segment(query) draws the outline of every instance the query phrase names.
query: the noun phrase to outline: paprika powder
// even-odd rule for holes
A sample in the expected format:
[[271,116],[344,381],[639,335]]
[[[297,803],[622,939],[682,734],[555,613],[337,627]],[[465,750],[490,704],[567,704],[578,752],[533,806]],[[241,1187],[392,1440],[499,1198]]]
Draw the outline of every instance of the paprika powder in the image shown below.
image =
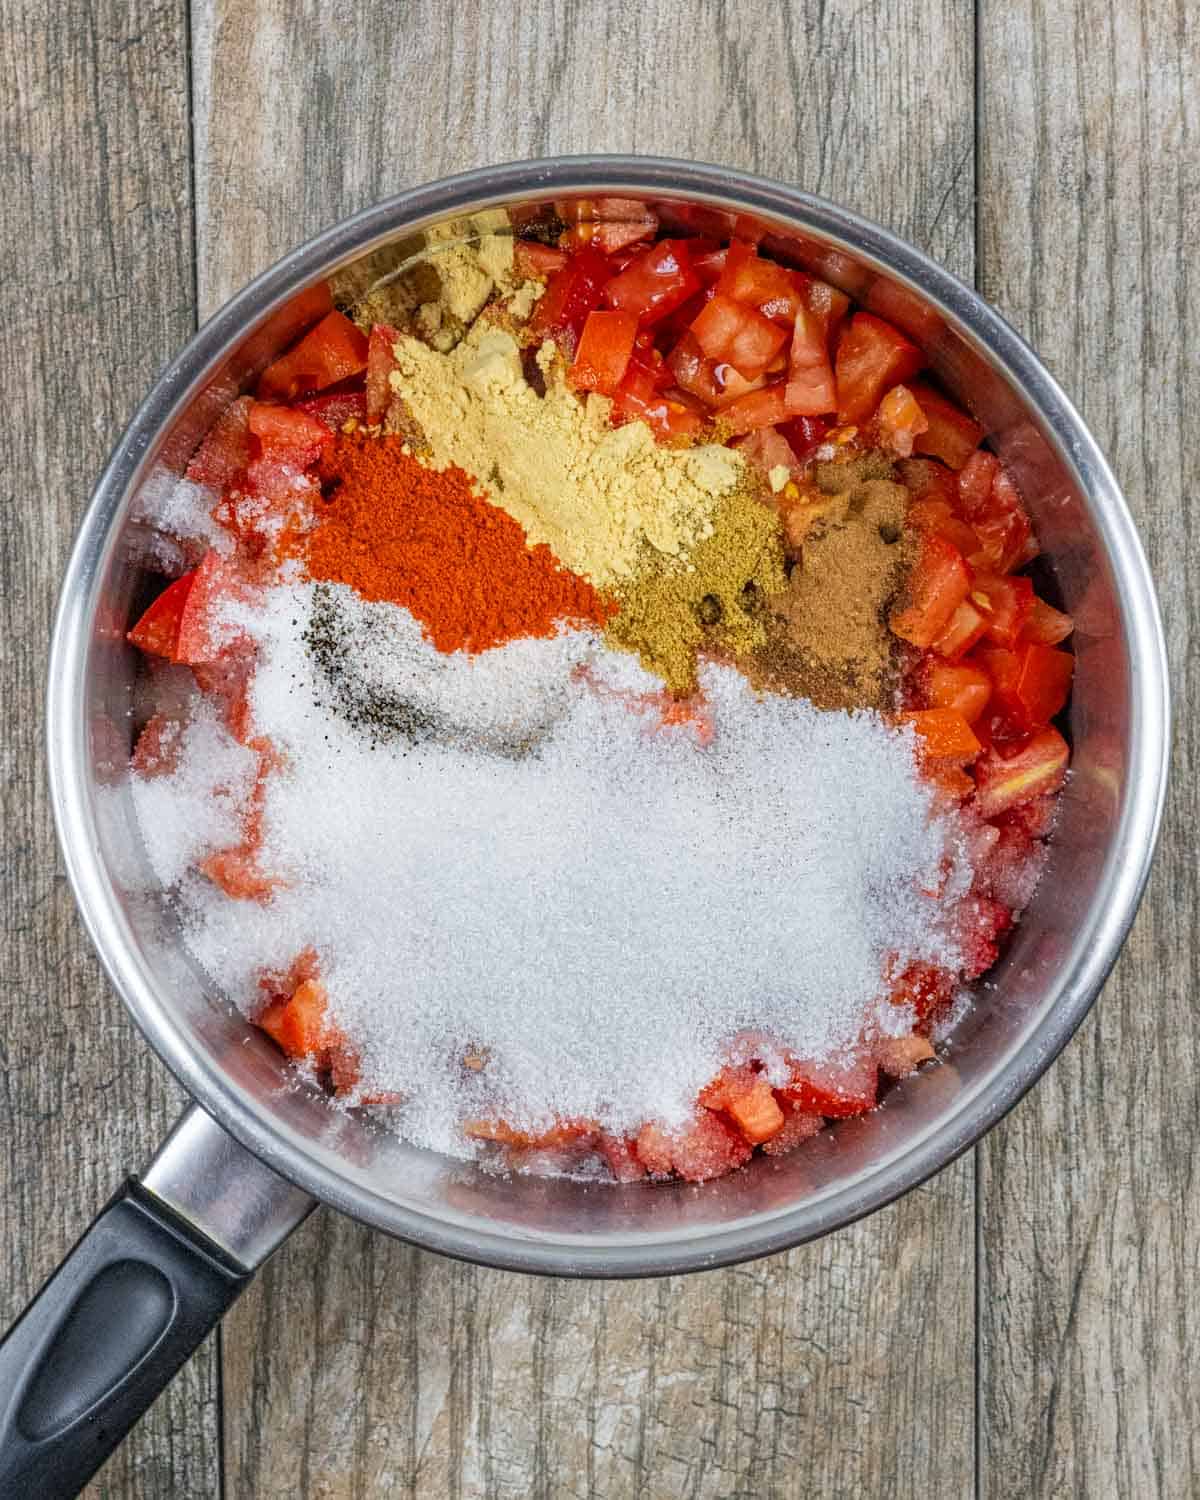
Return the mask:
[[587,580],[561,567],[545,543],[530,547],[520,523],[481,496],[472,477],[457,466],[434,470],[415,456],[400,436],[341,432],[322,457],[316,525],[304,540],[306,570],[314,580],[349,584],[366,600],[391,602],[409,609],[438,650],[478,653],[518,637],[552,637],[559,622],[603,624],[616,609]]

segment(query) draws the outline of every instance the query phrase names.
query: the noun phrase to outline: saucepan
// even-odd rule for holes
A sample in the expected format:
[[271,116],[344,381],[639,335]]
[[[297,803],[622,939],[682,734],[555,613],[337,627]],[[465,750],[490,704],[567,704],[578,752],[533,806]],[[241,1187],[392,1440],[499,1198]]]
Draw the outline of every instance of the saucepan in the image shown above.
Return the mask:
[[[971,289],[886,231],[798,189],[716,167],[646,157],[582,157],[490,167],[405,193],[342,222],[287,256],[227,304],[164,371],[120,441],[87,509],[63,581],[49,669],[47,726],[53,806],[67,871],[86,927],[110,978],[143,1034],[195,1101],[153,1159],[120,1187],[0,1346],[0,1493],[70,1495],[104,1459],[270,1255],[319,1201],[421,1247],[495,1267],[576,1277],[637,1277],[711,1268],[781,1250],[837,1229],[891,1201],[952,1161],[1001,1118],[1049,1066],[1094,1001],[1134,917],[1153,852],[1166,781],[1169,713],[1164,641],[1153,587],[1128,509],[1095,440],[1032,350]],[[276,1048],[223,1000],[182,950],[169,908],[154,891],[121,778],[130,749],[137,664],[124,632],[146,593],[145,496],[177,475],[215,417],[312,320],[310,288],[333,273],[369,278],[452,233],[470,234],[473,215],[501,208],[522,222],[565,198],[585,208],[596,195],[638,198],[693,224],[705,211],[748,216],[774,252],[864,298],[881,295],[925,348],[936,376],[978,418],[1019,484],[1043,544],[1044,581],[1076,619],[1077,678],[1068,720],[1074,756],[1046,877],[986,991],[952,1036],[942,1063],[899,1083],[872,1115],[842,1122],[789,1156],[761,1160],[707,1185],[610,1185],[550,1177],[508,1177],[419,1151],[295,1081]]]

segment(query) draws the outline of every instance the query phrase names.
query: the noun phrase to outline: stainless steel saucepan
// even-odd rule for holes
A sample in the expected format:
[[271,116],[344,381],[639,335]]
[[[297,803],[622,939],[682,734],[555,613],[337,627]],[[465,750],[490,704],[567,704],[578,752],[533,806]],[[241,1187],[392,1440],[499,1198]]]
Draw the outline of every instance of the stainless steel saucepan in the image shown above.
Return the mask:
[[[493,1266],[570,1276],[633,1277],[708,1268],[770,1253],[826,1233],[886,1204],[953,1160],[996,1122],[1047,1068],[1092,1005],[1130,926],[1149,870],[1164,793],[1170,719],[1164,645],[1154,591],[1129,513],[1099,447],[1039,360],[1006,323],[962,283],[889,233],[796,189],[720,168],[649,158],[598,156],[491,167],[402,194],[319,235],[253,282],[203,327],[157,382],[119,443],[87,509],[64,579],[49,668],[47,726],[53,802],[66,865],[84,921],[109,975],[141,1031],[196,1101],[151,1162],[118,1191],[0,1346],[0,1494],[67,1496],[83,1484],[268,1257],[319,1201],[423,1247]],[[702,1187],[592,1184],[547,1178],[503,1178],[411,1148],[293,1084],[275,1047],[217,995],[181,949],[169,912],[155,894],[120,777],[130,749],[136,653],[124,642],[148,556],[138,497],[177,474],[216,415],[312,318],[305,288],[350,266],[364,283],[407,256],[425,254],[428,230],[493,207],[532,212],[533,205],[612,195],[652,201],[665,217],[702,222],[704,209],[753,216],[779,256],[812,269],[899,321],[924,344],[939,381],[977,415],[1018,482],[1036,522],[1049,584],[1076,619],[1077,678],[1069,718],[1074,757],[1048,872],[984,997],[955,1033],[944,1063],[896,1086],[876,1113],[837,1125],[787,1158],[754,1160],[746,1169]]]

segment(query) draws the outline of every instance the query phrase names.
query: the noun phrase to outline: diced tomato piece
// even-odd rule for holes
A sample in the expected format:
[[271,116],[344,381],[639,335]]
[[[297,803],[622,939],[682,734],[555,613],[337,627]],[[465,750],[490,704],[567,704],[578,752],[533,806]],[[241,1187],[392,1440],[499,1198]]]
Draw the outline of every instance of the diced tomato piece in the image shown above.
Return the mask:
[[250,460],[249,414],[253,398],[242,396],[233,401],[224,411],[199,445],[186,470],[186,479],[223,490]]
[[976,806],[982,817],[993,818],[1022,804],[1056,791],[1064,780],[1069,760],[1069,746],[1055,728],[1048,727],[1032,737],[1015,755],[1005,758],[993,750],[986,753],[977,761],[974,770],[976,785]]
[[1022,630],[1023,639],[1046,645],[1057,645],[1073,633],[1074,625],[1071,616],[1056,609],[1035,595]]
[[323,422],[299,409],[256,401],[249,412],[249,431],[261,442],[264,452],[278,452],[302,465],[311,463],[331,440],[330,430]]
[[820,1133],[825,1123],[823,1117],[819,1114],[802,1110],[794,1106],[790,1101],[784,1100],[781,1106],[785,1118],[780,1130],[762,1144],[764,1154],[775,1156],[786,1154],[807,1140]]
[[925,497],[912,501],[906,514],[907,523],[920,531],[941,536],[967,558],[979,550],[979,540],[972,528],[956,514],[950,502],[931,491]]
[[809,1060],[791,1060],[791,1079],[780,1092],[801,1110],[818,1114],[826,1118],[844,1118],[861,1114],[874,1107],[877,1098],[878,1072],[875,1061],[863,1052],[846,1061],[836,1060],[817,1062]]
[[748,1142],[755,1146],[775,1135],[784,1123],[784,1115],[775,1098],[774,1091],[766,1078],[748,1066],[726,1068],[701,1094],[700,1101],[705,1107],[721,1110],[728,1114]]
[[535,306],[528,325],[531,334],[539,340],[548,336],[566,339],[572,350],[588,313],[598,305],[606,283],[611,275],[611,265],[599,251],[589,247],[572,255],[565,266],[550,278],[545,292]]
[[788,381],[786,395],[790,413],[794,415],[812,416],[832,413],[836,409],[837,399],[833,370],[829,356],[825,324],[821,317],[806,305],[799,305],[796,312],[789,356]]
[[925,363],[923,352],[889,324],[869,313],[859,312],[854,315],[839,340],[835,364],[838,421],[845,423],[862,423],[875,411],[885,390],[892,385],[909,380]]
[[893,632],[914,645],[928,648],[946,630],[958,606],[966,597],[970,584],[969,572],[960,552],[936,534],[922,537],[920,556],[908,582],[908,602],[901,608],[893,611],[890,622]]
[[932,757],[952,759],[960,763],[974,758],[980,751],[981,745],[965,716],[954,707],[934,707],[927,709],[900,714],[898,722],[902,725],[910,725],[919,737],[923,753]]
[[248,743],[252,735],[252,725],[249,692],[257,661],[257,651],[250,637],[238,637],[209,660],[190,663],[198,688],[220,706],[224,721],[231,734],[241,743]]
[[598,1139],[597,1148],[618,1183],[626,1183],[644,1179],[647,1174],[647,1169],[638,1156],[636,1150],[636,1140],[605,1134]]
[[395,327],[385,324],[375,324],[370,331],[366,372],[366,420],[373,425],[382,423],[392,399],[390,375],[398,367],[394,349],[401,335]]
[[174,581],[153,601],[127,635],[127,639],[145,653],[177,660],[181,620],[196,577],[197,570],[192,570]]
[[778,428],[773,426],[763,426],[736,440],[733,446],[760,469],[763,474],[769,476],[777,469],[783,468],[791,479],[798,480],[803,476],[804,466],[797,458],[791,446]]
[[985,450],[977,449],[970,456],[958,474],[957,479],[958,494],[965,513],[969,515],[981,513],[990,497],[996,473],[999,469],[999,461],[995,455]]
[[983,670],[974,666],[947,662],[931,661],[926,667],[923,674],[924,695],[931,708],[944,708],[956,710],[968,724],[973,724],[984,712],[992,692],[991,680]]
[[997,467],[989,495],[980,500],[963,497],[964,512],[978,534],[983,554],[997,572],[1006,573],[1031,561],[1038,551],[1031,524],[1014,483],[1002,467]]
[[655,373],[642,361],[636,358],[631,360],[625,376],[612,399],[612,418],[617,424],[639,419],[646,423],[659,441],[670,444],[682,444],[700,435],[706,426],[705,418],[682,402],[672,400],[657,388]]
[[1028,722],[1035,726],[1046,723],[1062,710],[1068,698],[1074,670],[1074,657],[1071,653],[1036,643],[1030,643],[1019,651],[1021,662],[1016,693]]
[[638,329],[638,318],[630,312],[597,310],[589,313],[583,329],[569,377],[576,389],[597,391],[610,396],[615,393],[628,367]]
[[928,422],[910,390],[905,385],[897,385],[887,392],[880,404],[876,418],[881,440],[891,451],[901,457],[910,457],[915,437],[927,430]]
[[350,391],[323,395],[296,403],[296,409],[320,421],[333,432],[341,430],[348,421],[362,423],[366,421],[367,405],[365,391]]
[[998,817],[1003,824],[1019,830],[1033,841],[1043,839],[1051,833],[1057,812],[1057,797],[1052,793],[1034,797],[1014,807]]
[[291,1058],[315,1057],[325,1044],[326,1030],[327,995],[323,985],[317,980],[307,980],[300,984],[289,1000],[272,1006],[259,1018],[259,1024]]
[[962,469],[983,438],[983,429],[955,404],[925,384],[917,383],[911,386],[912,392],[929,424],[928,428],[914,439],[914,452],[935,456],[953,470]]
[[806,289],[806,302],[811,312],[816,315],[824,329],[827,354],[831,348],[850,309],[850,297],[844,292],[822,280],[810,279]]
[[689,241],[689,257],[692,270],[702,285],[706,287],[715,285],[723,272],[727,256],[727,249],[714,241],[697,239]]
[[717,293],[754,308],[770,319],[790,325],[804,303],[802,277],[774,262],[761,258],[748,246],[736,240],[729,245],[722,274],[717,283]]
[[182,744],[180,720],[157,712],[147,722],[139,735],[129,762],[133,773],[145,779],[172,774],[177,766]]
[[199,865],[200,872],[213,882],[229,899],[240,900],[268,901],[280,883],[262,871],[258,864],[256,851],[239,847],[214,853],[204,858]]
[[705,357],[729,364],[746,379],[752,379],[763,373],[787,341],[787,330],[780,327],[753,309],[717,293],[705,305],[690,327]]
[[177,661],[188,664],[210,662],[220,654],[223,643],[214,637],[211,630],[212,618],[219,604],[235,595],[238,585],[237,573],[233,564],[211,549],[193,572],[191,586],[187,591],[179,618],[174,657]]
[[366,369],[368,344],[366,336],[342,313],[332,310],[290,350],[268,367],[259,381],[257,394],[262,399],[293,400],[298,396],[326,387]]
[[732,434],[744,433],[760,427],[773,426],[785,420],[789,414],[786,395],[787,387],[786,382],[780,381],[742,396],[720,408],[720,422]]
[[518,275],[526,279],[545,280],[565,267],[569,259],[568,252],[538,242],[517,238],[514,243],[514,265]]
[[882,1037],[875,1047],[875,1055],[881,1070],[886,1076],[896,1079],[904,1078],[914,1072],[922,1063],[935,1057],[934,1048],[927,1038],[915,1034],[907,1037]]
[[910,965],[891,983],[891,999],[894,1004],[912,1007],[918,1026],[932,1020],[950,1007],[955,991],[955,977],[946,969],[929,964],[917,962]]
[[701,1182],[723,1175],[744,1163],[751,1156],[752,1146],[711,1112],[701,1109],[692,1125],[671,1134],[671,1154],[673,1170],[686,1181]]
[[824,440],[831,424],[828,418],[820,416],[800,416],[788,420],[779,425],[779,430],[789,443],[798,461],[802,464],[807,461]]
[[669,1176],[673,1169],[673,1159],[670,1136],[662,1127],[652,1122],[648,1122],[641,1127],[636,1140],[636,1154],[648,1173],[657,1176]]
[[700,290],[700,282],[691,268],[686,241],[665,239],[649,247],[634,258],[630,265],[604,287],[604,301],[609,307],[633,314],[645,325],[657,322]]
[[959,905],[955,915],[954,934],[963,952],[962,975],[966,979],[976,978],[992,967],[999,955],[998,938],[1012,925],[1012,914],[1009,908],[989,897],[973,895],[964,899]]
[[957,503],[956,474],[940,462],[929,458],[908,458],[900,461],[897,466],[900,479],[913,497],[914,502],[935,501],[943,503],[951,510]]
[[1010,647],[1015,644],[1029,614],[1034,596],[1032,582],[1027,578],[976,573],[972,581],[969,598],[971,603],[985,616],[987,636],[1001,646]]
[[667,356],[666,361],[678,386],[711,407],[717,405],[721,398],[723,388],[717,376],[714,362],[706,358],[694,336],[689,332],[685,332],[679,341]]

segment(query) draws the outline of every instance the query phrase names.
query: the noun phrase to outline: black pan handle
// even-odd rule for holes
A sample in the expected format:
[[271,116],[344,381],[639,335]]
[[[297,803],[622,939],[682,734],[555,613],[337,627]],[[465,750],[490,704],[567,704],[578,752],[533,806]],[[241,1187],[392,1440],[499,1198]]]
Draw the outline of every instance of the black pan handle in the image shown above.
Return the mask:
[[[77,1494],[248,1285],[256,1267],[312,1207],[312,1200],[273,1173],[197,1109],[186,1114],[141,1181],[131,1177],[102,1211],[0,1343],[0,1496],[66,1500]],[[227,1176],[213,1181],[214,1156],[219,1157]],[[229,1176],[231,1165],[244,1169],[235,1180]]]

